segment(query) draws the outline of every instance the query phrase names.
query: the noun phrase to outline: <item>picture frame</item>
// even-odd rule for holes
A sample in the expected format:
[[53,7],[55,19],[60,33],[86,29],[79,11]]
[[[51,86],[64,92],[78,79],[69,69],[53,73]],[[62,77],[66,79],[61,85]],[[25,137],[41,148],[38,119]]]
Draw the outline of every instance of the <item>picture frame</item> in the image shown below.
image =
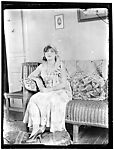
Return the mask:
[[108,16],[108,10],[105,8],[90,8],[88,9],[78,9],[77,12],[78,22],[85,22],[89,21],[102,20],[106,19]]
[[55,17],[55,29],[63,29],[64,27],[64,15],[62,14],[58,15],[55,15],[54,19]]

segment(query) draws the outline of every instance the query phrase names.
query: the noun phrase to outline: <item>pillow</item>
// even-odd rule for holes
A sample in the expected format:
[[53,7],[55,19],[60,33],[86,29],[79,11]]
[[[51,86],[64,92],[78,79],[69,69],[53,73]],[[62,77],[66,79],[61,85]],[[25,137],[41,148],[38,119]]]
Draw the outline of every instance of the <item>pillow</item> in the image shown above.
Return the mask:
[[37,92],[39,89],[39,92],[41,88],[45,87],[43,82],[41,78],[33,78],[35,79],[26,78],[24,81],[25,88],[30,91],[31,91]]
[[99,79],[95,76],[90,75],[92,76],[90,76],[82,74],[78,76],[78,74],[75,74],[75,77],[74,75],[71,81],[71,84],[73,96],[73,99],[77,99],[77,98],[79,99],[90,100],[94,99],[92,100],[104,100],[106,95],[105,96],[105,92],[103,88],[104,83],[102,82],[105,82],[101,79],[97,80]]
[[27,90],[36,92],[37,90],[37,86],[35,81],[31,79],[27,78],[24,80],[24,85]]

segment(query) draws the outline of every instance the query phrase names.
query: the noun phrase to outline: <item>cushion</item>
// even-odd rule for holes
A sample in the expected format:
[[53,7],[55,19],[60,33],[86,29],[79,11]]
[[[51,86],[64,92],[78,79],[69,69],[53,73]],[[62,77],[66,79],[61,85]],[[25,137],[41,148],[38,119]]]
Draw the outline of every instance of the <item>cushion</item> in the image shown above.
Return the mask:
[[37,90],[37,86],[35,81],[31,79],[27,78],[24,80],[24,85],[27,90],[36,92]]
[[78,98],[86,100],[91,100],[93,98],[95,100],[104,100],[106,97],[106,89],[104,88],[105,82],[103,78],[98,75],[99,74],[94,73],[90,75],[86,75],[86,74],[80,72],[76,72],[71,79],[71,84],[73,96],[73,99],[77,99]]
[[27,78],[25,79],[24,82],[25,87],[27,90],[36,92],[45,86],[44,85],[44,84],[41,78],[38,77],[33,79]]
[[42,138],[41,143],[45,145],[57,145],[66,146],[72,144],[71,137],[70,139],[70,134],[66,131],[57,131],[53,133],[49,132],[50,133],[44,133],[42,136]]
[[[58,146],[56,145],[60,146],[58,145],[62,146],[66,146],[72,144],[71,138],[69,133],[66,131],[57,131],[53,133],[51,132],[44,132],[41,137],[41,140],[37,139],[33,142],[35,143],[27,143],[28,144],[35,144],[50,145],[54,145]],[[26,141],[28,138],[28,136],[26,132],[24,137],[23,135],[23,138],[20,139],[22,140],[18,139],[22,136],[18,136],[16,140],[17,141],[19,141],[15,144],[19,143],[26,144]]]

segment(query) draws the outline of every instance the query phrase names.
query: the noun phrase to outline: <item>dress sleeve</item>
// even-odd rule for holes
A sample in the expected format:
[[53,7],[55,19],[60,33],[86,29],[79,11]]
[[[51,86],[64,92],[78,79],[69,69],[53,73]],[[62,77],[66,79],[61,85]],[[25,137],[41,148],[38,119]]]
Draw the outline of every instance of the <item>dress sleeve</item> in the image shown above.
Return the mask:
[[41,73],[42,68],[42,64],[40,64],[28,77],[28,78],[33,79],[39,77]]

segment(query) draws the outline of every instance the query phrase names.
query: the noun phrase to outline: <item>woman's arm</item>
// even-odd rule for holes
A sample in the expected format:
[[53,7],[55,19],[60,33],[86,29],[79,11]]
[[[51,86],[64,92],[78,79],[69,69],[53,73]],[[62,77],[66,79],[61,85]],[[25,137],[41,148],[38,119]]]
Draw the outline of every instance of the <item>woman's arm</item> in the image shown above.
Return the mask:
[[34,79],[40,76],[42,64],[40,64],[28,77],[28,78],[33,79]]

